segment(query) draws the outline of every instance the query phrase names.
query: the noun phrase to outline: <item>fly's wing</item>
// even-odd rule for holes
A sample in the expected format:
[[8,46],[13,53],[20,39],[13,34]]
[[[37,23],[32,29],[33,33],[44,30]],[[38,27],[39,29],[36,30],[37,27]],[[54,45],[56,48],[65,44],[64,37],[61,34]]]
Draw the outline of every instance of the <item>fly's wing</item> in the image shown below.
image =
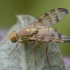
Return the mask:
[[63,34],[55,33],[55,35],[52,35],[47,38],[46,36],[42,41],[53,42],[63,43],[67,43],[70,42],[70,37],[67,36]]
[[29,27],[33,27],[44,26],[48,26],[48,27],[53,25],[54,24],[55,24],[61,20],[62,18],[68,14],[68,10],[64,8],[56,8],[58,9],[53,9],[46,13],[45,13],[42,15],[37,19],[32,22],[29,26]]
[[49,28],[48,30],[43,29],[45,30],[41,29],[41,31],[40,31],[36,34],[29,38],[31,40],[41,41],[52,42],[60,42],[58,43],[63,42],[70,42],[70,37],[67,36],[56,32],[54,29]]

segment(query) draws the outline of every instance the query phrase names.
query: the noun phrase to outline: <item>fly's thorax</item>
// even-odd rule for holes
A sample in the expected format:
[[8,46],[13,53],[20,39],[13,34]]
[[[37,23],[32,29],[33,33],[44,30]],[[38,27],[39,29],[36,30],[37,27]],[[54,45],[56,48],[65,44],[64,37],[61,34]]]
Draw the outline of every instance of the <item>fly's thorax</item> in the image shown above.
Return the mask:
[[21,29],[18,33],[19,38],[22,40],[28,40],[29,37],[33,36],[33,34],[35,34],[37,30],[36,28],[23,28],[25,29]]
[[14,43],[17,42],[19,37],[18,38],[18,34],[14,31],[10,34],[9,35],[8,37],[11,41],[12,42]]
[[32,34],[36,32],[38,30],[35,28],[26,28],[26,31]]

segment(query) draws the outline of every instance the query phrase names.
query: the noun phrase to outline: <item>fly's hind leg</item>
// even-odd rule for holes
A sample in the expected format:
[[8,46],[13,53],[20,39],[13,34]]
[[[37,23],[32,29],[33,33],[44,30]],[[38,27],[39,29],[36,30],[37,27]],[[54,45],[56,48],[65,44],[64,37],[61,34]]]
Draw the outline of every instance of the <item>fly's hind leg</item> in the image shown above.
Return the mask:
[[34,57],[35,67],[36,65],[36,56],[35,55],[38,44],[38,43],[39,42],[35,41],[36,46],[34,48]]
[[46,46],[46,57],[49,65],[51,68],[50,62],[49,64],[48,53],[48,48],[47,44],[46,44],[43,42],[39,41],[39,43],[40,43],[45,46]]

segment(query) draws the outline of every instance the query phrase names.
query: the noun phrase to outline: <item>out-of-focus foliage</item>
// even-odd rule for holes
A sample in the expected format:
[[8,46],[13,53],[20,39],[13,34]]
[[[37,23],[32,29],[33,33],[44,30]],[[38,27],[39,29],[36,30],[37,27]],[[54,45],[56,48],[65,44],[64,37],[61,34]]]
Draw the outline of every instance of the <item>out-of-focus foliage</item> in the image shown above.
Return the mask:
[[[49,11],[50,10],[54,8],[64,8],[68,9],[69,12],[70,10],[70,0],[0,0],[0,27],[11,27],[15,22],[16,24],[16,19],[15,15],[18,14],[27,14],[31,15],[35,17],[37,17],[44,13]],[[56,28],[57,31],[68,36],[70,36],[70,30],[69,32],[70,28],[70,19],[69,21],[70,17],[70,12],[66,17],[57,24],[52,27]],[[67,44],[60,44],[61,46],[62,52],[67,55],[70,55],[70,44],[66,43]]]

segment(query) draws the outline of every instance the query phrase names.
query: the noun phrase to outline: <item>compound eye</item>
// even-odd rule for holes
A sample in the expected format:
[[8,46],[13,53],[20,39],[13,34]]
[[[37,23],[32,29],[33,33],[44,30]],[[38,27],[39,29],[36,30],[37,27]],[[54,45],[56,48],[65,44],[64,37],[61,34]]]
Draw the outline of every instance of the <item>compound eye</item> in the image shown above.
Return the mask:
[[12,37],[11,40],[13,43],[17,42],[19,40],[15,37]]

